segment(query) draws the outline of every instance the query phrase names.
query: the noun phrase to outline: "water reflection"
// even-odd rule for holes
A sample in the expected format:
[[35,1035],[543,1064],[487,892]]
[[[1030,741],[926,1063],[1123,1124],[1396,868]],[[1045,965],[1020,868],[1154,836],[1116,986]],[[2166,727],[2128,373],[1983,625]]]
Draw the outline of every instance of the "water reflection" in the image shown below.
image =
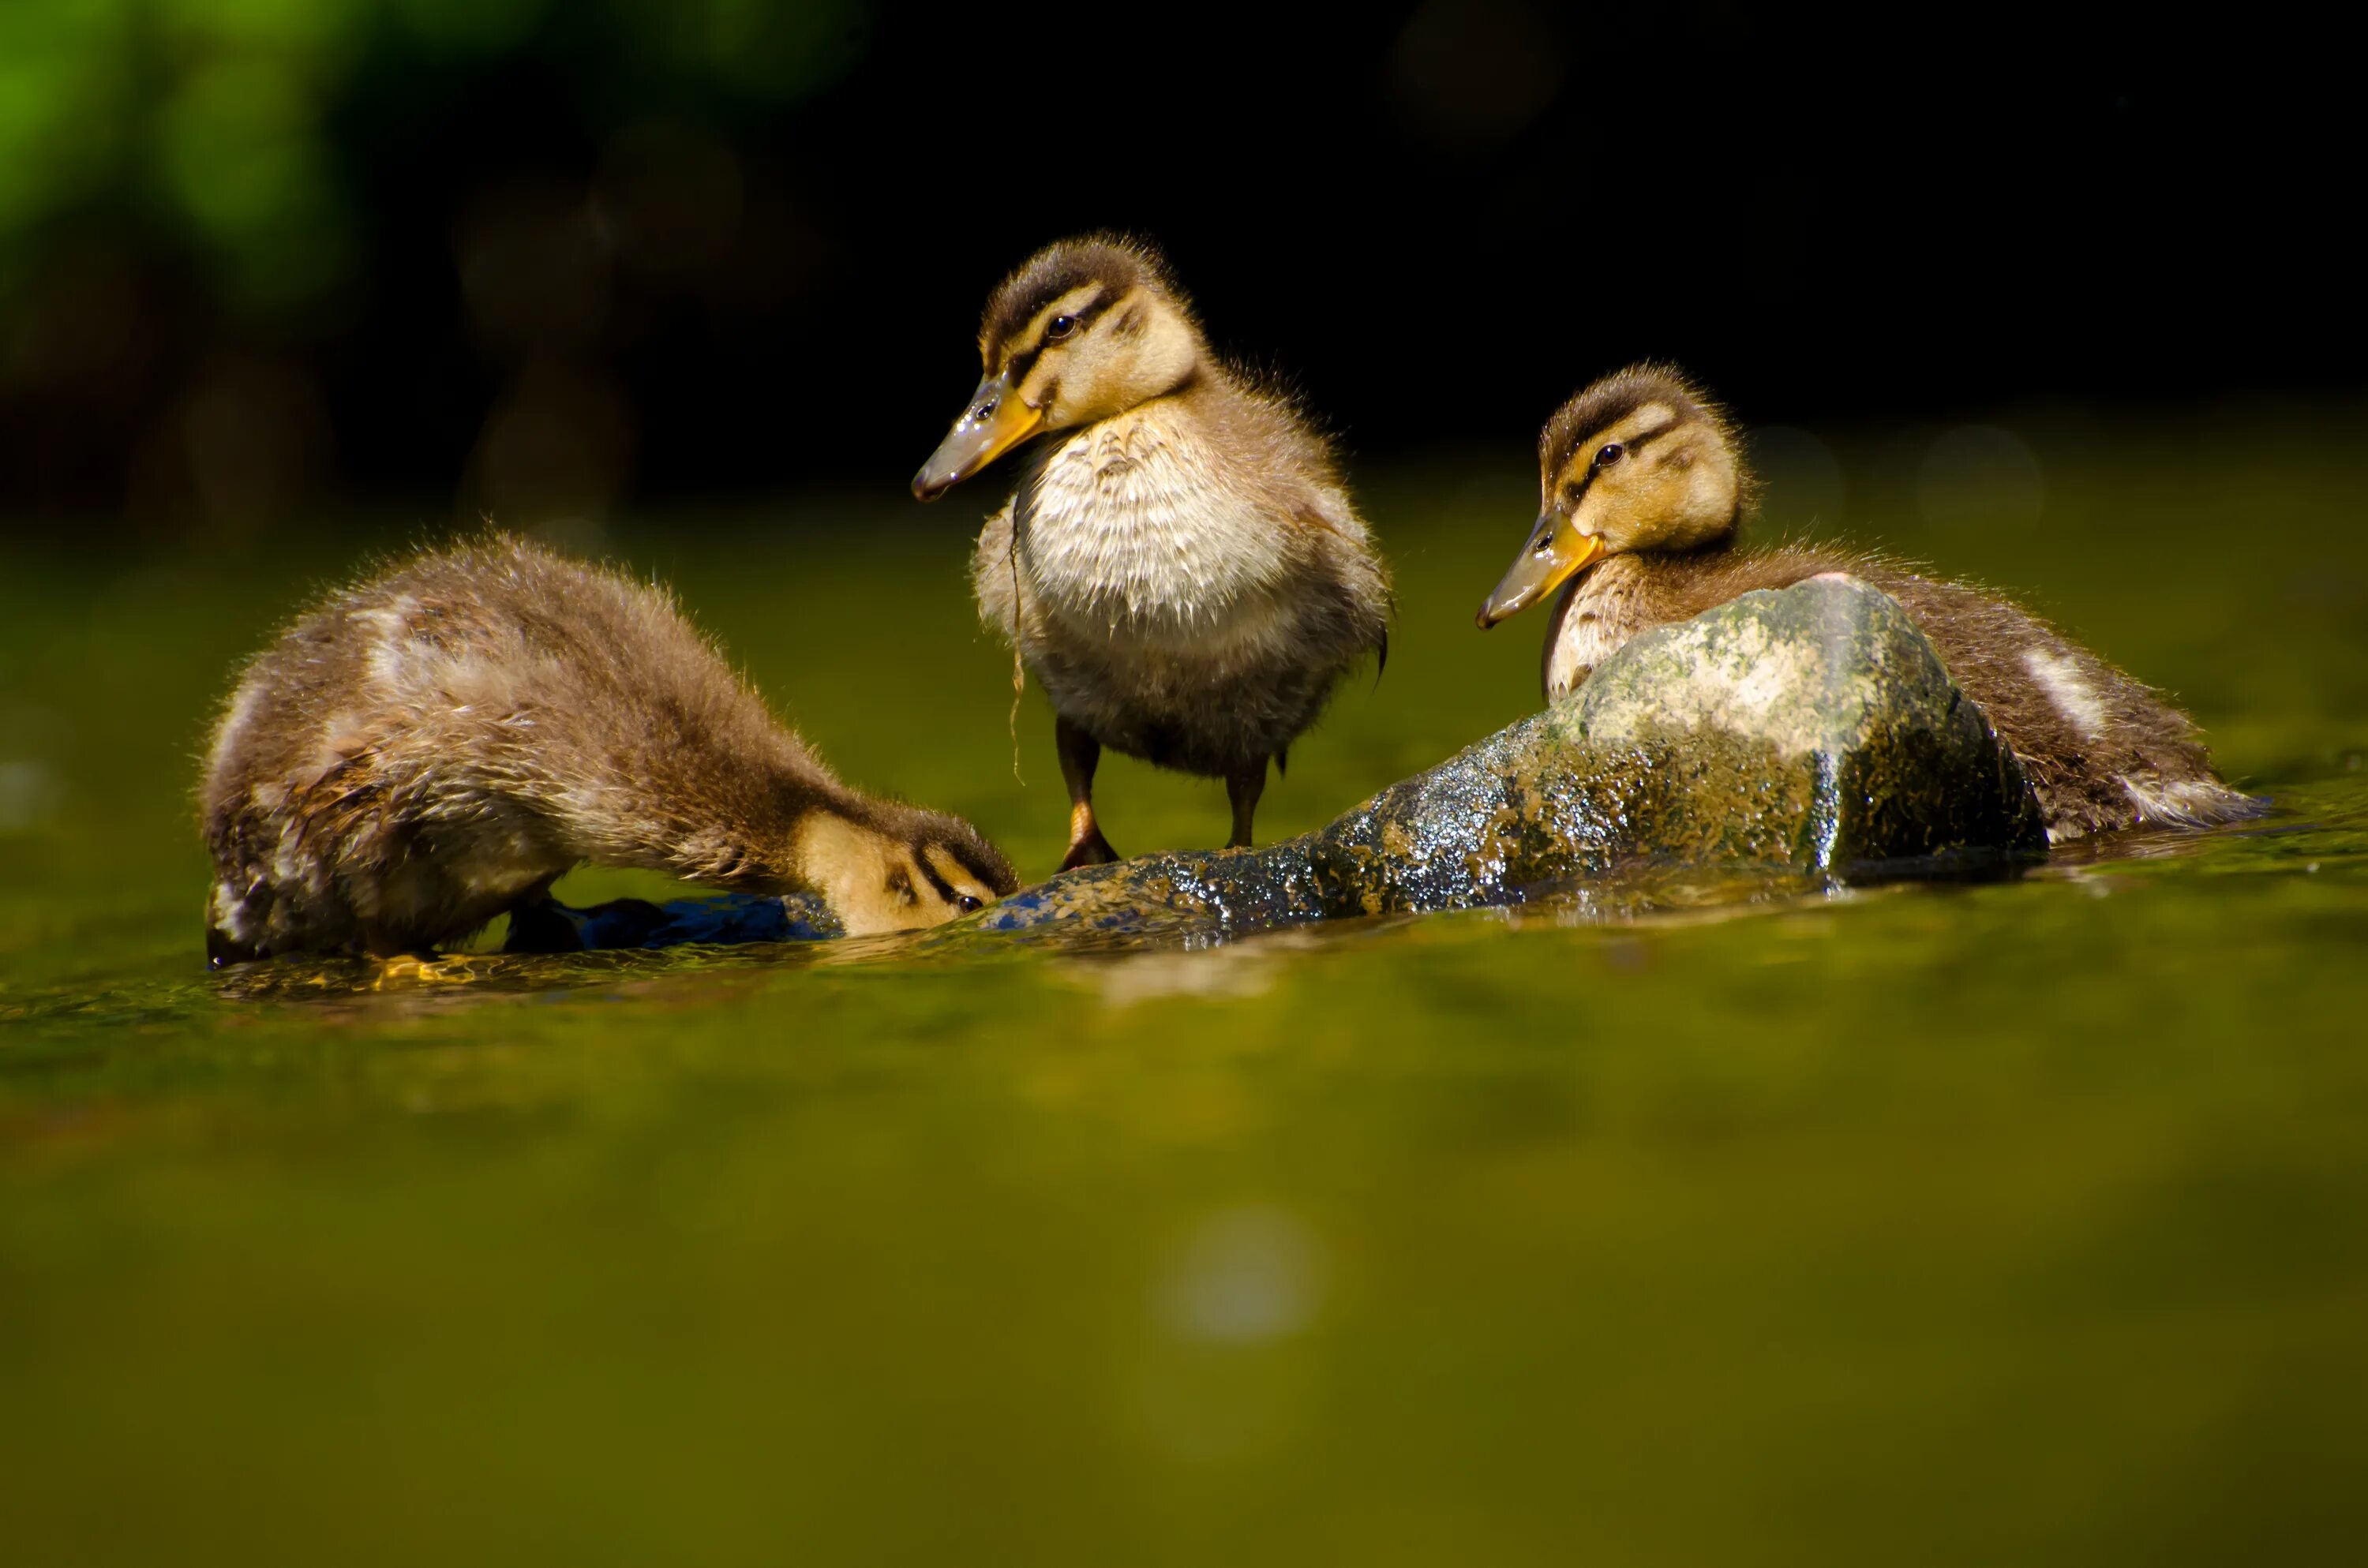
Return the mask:
[[1060,973],[1118,1010],[1181,998],[1240,1000],[1267,994],[1307,955],[1396,940],[1472,939],[1488,931],[1679,928],[1851,898],[1874,890],[2009,879],[2025,873],[2062,882],[2102,878],[2150,861],[2240,856],[2244,846],[2274,839],[2278,847],[2248,856],[2255,869],[2292,869],[2300,858],[2348,864],[2368,851],[2353,818],[2362,815],[2309,792],[2296,805],[2327,812],[2312,821],[2286,817],[2209,834],[2143,833],[2065,845],[2034,872],[2003,865],[1930,866],[1835,878],[1695,868],[1647,869],[1585,885],[1534,889],[1520,903],[1480,909],[1333,921],[1228,939],[1217,933],[1156,928],[1122,933],[1037,926],[1019,939],[961,924],[933,931],[822,941],[607,949],[556,955],[464,951],[423,960],[289,957],[154,987],[78,989],[8,998],[0,1017],[120,1021],[184,1016],[201,1002],[357,1004],[367,1016],[427,1015],[481,998],[672,984],[691,977],[818,970],[1014,963],[1056,955]]
[[1121,1014],[1183,999],[1233,1004],[1283,993],[1312,960],[1398,944],[1487,944],[1508,933],[1603,930],[1605,961],[1617,971],[1643,952],[1618,933],[1691,929],[1859,901],[1871,892],[1913,899],[1951,885],[2021,880],[2103,897],[2167,874],[2322,876],[2368,869],[2368,773],[2339,768],[2329,777],[2277,791],[2274,813],[2258,822],[2207,833],[2139,832],[2069,842],[2036,867],[1931,866],[1834,878],[1694,868],[1647,869],[1587,885],[1533,889],[1519,903],[1490,908],[1333,921],[1232,938],[1210,931],[1154,927],[1122,933],[1037,926],[1018,938],[960,923],[932,931],[820,941],[609,949],[557,955],[459,952],[430,960],[289,958],[205,974],[193,947],[183,973],[168,956],[151,978],[108,982],[77,971],[48,984],[0,984],[0,1020],[44,1026],[51,1031],[189,1026],[220,1020],[225,1007],[295,1005],[318,1017],[358,1023],[434,1017],[495,1002],[545,996],[633,996],[643,1004],[696,1010],[801,971],[886,974],[1032,967],[1053,958],[1049,972]]

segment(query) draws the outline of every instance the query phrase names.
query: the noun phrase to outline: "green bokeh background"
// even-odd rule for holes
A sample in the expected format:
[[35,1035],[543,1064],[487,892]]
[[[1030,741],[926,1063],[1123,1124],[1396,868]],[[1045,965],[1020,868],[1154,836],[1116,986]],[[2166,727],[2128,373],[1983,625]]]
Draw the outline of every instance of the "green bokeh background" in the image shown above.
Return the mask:
[[386,93],[446,91],[473,70],[538,45],[579,64],[586,94],[616,101],[699,100],[719,114],[791,103],[829,84],[856,58],[867,20],[859,0],[671,0],[661,6],[623,0],[19,0],[0,9],[0,301],[49,229],[96,210],[139,232],[149,252],[185,255],[230,313],[260,326],[288,326],[335,295],[369,233],[344,151],[358,101]]

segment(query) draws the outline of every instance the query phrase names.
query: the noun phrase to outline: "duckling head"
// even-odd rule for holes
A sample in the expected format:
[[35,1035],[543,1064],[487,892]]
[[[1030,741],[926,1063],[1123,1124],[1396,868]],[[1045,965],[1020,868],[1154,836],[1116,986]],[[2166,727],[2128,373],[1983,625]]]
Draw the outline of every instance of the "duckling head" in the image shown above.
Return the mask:
[[1547,422],[1540,439],[1542,509],[1520,552],[1477,614],[1483,631],[1525,608],[1609,554],[1641,551],[1681,552],[1709,546],[1733,534],[1752,488],[1731,429],[1719,408],[1673,368],[1640,363],[1602,378],[1574,396]]
[[972,914],[1016,890],[1019,881],[1006,858],[969,823],[955,815],[877,801],[863,813],[814,812],[801,824],[795,849],[805,879],[822,893],[853,936],[933,926]]
[[979,341],[985,373],[960,417],[912,482],[916,498],[930,501],[1036,434],[1092,424],[1177,390],[1192,380],[1207,352],[1202,335],[1159,256],[1140,242],[1104,234],[1058,242],[1039,252],[998,286],[987,304]]

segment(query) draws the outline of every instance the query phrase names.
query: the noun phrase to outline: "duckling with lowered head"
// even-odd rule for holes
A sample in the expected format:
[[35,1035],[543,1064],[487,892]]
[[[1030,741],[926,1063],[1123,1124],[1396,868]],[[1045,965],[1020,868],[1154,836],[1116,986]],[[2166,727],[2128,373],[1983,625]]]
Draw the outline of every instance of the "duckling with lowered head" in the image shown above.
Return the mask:
[[853,935],[927,926],[974,910],[1017,886],[1004,857],[962,819],[860,794],[843,785],[732,671],[660,589],[498,536],[465,548],[427,554],[327,599],[247,665],[216,726],[200,790],[202,826],[217,874],[209,904],[209,953],[215,966],[295,951],[355,951],[382,957],[432,949],[540,895],[579,862],[650,869],[734,892],[820,893]]
[[993,293],[979,338],[985,372],[964,412],[913,483],[926,501],[1042,433],[1010,501],[985,525],[973,556],[973,584],[983,619],[1014,646],[1055,708],[1055,744],[1073,806],[1065,869],[1117,859],[1095,817],[1090,790],[1102,747],[1227,783],[1234,846],[1247,845],[1269,759],[1282,767],[1291,743],[1315,722],[1339,679],[1370,651],[1385,658],[1391,593],[1387,571],[1341,483],[1329,449],[1287,400],[1218,360],[1162,261],[1141,243],[1099,236],[1056,243],[1029,260]]
[[1795,545],[1745,551],[1735,540],[1754,489],[1729,424],[1712,402],[1673,369],[1645,363],[1592,383],[1554,415],[1541,437],[1542,510],[1520,553],[1478,614],[1485,630],[1568,583],[1549,625],[1543,670],[1549,701],[1566,696],[1611,652],[1645,629],[1689,619],[1752,589],[1784,587],[1821,574],[1844,574],[1871,583],[1901,603],[2026,769],[2054,841],[2139,824],[2206,825],[2254,814],[2260,804],[2219,780],[2190,720],[2157,694],[2024,609],[1964,585],[1929,578],[1872,555],[1829,547]]

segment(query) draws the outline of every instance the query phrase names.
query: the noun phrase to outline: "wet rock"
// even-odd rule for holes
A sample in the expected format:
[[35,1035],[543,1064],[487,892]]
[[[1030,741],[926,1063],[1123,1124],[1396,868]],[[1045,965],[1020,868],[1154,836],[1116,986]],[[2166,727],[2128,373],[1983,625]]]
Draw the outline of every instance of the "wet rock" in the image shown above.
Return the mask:
[[620,899],[580,909],[546,899],[511,910],[505,952],[547,954],[627,948],[663,948],[694,943],[732,944],[821,940],[844,936],[844,926],[823,901],[811,895],[763,896],[728,894],[712,897],[673,901],[662,905],[637,899]]
[[1832,578],[1746,595],[1695,619],[1634,638],[1566,700],[1500,732],[1429,771],[1393,786],[1322,830],[1260,850],[1168,853],[1072,873],[1004,901],[969,924],[983,930],[1053,935],[1235,933],[1318,919],[1513,903],[1622,874],[1711,865],[1833,879],[1999,861],[2044,853],[2044,827],[2022,769],[1903,609],[1881,591],[1851,579]]
[[[1795,890],[1848,879],[1980,868],[2044,854],[2044,824],[2021,768],[1896,601],[1862,582],[1839,577],[1746,595],[1693,620],[1641,635],[1606,661],[1569,699],[1497,733],[1429,771],[1391,787],[1323,829],[1260,850],[1173,852],[1066,874],[931,936],[930,942],[1042,938],[1075,945],[1227,936],[1325,919],[1509,903],[1583,890],[1623,906],[1705,872],[1734,887]],[[817,899],[731,896],[656,905],[627,899],[579,912],[549,903],[513,915],[510,951],[808,940],[840,935],[838,923]]]

